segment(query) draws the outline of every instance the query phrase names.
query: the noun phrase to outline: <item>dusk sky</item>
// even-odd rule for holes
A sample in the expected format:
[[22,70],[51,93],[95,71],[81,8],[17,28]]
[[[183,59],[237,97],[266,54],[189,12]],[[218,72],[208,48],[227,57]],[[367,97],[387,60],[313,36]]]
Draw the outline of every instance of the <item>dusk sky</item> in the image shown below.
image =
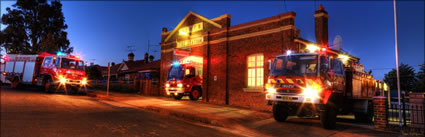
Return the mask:
[[[167,27],[170,31],[181,21],[188,12],[192,11],[210,19],[225,14],[231,14],[231,24],[235,25],[273,16],[283,12],[292,11],[296,12],[295,24],[297,28],[301,30],[301,37],[311,41],[315,41],[314,30],[314,12],[318,4],[322,4],[330,16],[329,21],[329,39],[330,45],[337,34],[343,38],[342,48],[351,54],[360,58],[360,62],[364,65],[366,71],[372,69],[374,77],[379,80],[383,79],[385,73],[395,67],[394,11],[392,1],[374,1],[370,2],[342,1],[321,1],[316,3],[312,1],[268,1],[264,2],[248,1],[213,1],[209,2],[195,1],[161,1],[157,2],[145,1],[62,1],[66,24],[70,27],[65,31],[69,33],[68,37],[74,49],[74,53],[79,53],[87,61],[106,66],[108,61],[119,63],[123,60],[127,60],[127,46],[134,46],[136,59],[143,59],[143,55],[147,50],[148,39],[152,45],[156,45],[151,48],[151,54],[155,55],[155,60],[160,58],[160,35],[162,28]],[[424,1],[410,1],[406,2],[398,2],[397,6],[399,49],[400,62],[411,65],[417,70],[420,64],[424,64]],[[16,1],[1,1],[1,14],[5,14],[6,7],[10,7]],[[1,31],[6,27],[2,24]]]

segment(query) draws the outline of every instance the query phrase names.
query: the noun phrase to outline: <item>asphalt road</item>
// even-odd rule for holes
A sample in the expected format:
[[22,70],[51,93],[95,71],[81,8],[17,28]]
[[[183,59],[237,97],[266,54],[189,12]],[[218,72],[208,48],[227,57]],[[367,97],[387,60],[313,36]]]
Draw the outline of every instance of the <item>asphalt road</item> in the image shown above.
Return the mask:
[[23,90],[17,90],[4,87],[0,87],[1,99],[1,137],[22,136],[26,137],[35,136],[100,136],[104,137],[111,136],[165,136],[169,137],[194,136],[239,136],[222,129],[195,123],[191,123],[171,117],[144,111],[140,109],[117,105],[112,105],[86,96],[76,95],[50,94],[43,93],[39,91]]

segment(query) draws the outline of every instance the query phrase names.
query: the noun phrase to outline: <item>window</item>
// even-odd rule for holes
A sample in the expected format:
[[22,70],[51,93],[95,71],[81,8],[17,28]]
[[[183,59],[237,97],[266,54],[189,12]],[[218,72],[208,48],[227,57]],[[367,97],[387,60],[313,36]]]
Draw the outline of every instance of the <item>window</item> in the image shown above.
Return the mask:
[[52,62],[52,57],[45,57],[43,64],[43,66],[47,66],[46,67],[50,65]]
[[264,81],[264,67],[263,69],[264,61],[264,56],[261,54],[256,54],[254,55],[248,56],[248,87],[257,88],[263,87]]

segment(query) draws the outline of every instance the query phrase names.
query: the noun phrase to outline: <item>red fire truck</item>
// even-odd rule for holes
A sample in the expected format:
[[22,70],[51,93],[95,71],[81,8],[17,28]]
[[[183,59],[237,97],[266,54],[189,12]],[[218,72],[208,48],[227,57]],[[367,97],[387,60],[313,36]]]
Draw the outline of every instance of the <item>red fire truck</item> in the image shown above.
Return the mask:
[[10,83],[11,87],[16,88],[24,84],[38,85],[43,87],[46,92],[52,92],[59,89],[64,89],[68,93],[67,89],[71,89],[71,91],[78,91],[87,85],[87,79],[85,71],[85,65],[83,60],[81,60],[79,56],[67,55],[58,51],[57,55],[47,53],[43,53],[36,55],[30,55],[10,54],[6,55],[3,59],[5,61],[4,66],[2,71],[5,78],[5,83]]
[[301,116],[315,116],[319,115],[323,127],[329,129],[335,128],[336,124],[336,118],[337,114],[354,114],[356,120],[371,121],[373,116],[373,106],[372,97],[378,94],[385,95],[384,91],[387,93],[388,89],[385,85],[385,90],[380,90],[381,86],[376,86],[381,84],[374,79],[370,73],[365,73],[363,66],[359,63],[359,59],[343,52],[327,48],[328,47],[321,48],[315,45],[307,45],[305,50],[301,51],[303,53],[293,53],[289,51],[285,54],[274,58],[270,67],[270,73],[267,84],[265,85],[267,93],[266,96],[269,105],[272,105],[273,114],[275,120],[281,122],[286,121],[288,116],[294,115]]
[[167,94],[168,95],[172,96],[176,99],[180,99],[184,96],[188,96],[192,100],[198,100],[202,95],[202,61],[203,63],[202,57],[194,56],[188,56],[178,61],[174,62],[171,66],[169,70],[165,89]]

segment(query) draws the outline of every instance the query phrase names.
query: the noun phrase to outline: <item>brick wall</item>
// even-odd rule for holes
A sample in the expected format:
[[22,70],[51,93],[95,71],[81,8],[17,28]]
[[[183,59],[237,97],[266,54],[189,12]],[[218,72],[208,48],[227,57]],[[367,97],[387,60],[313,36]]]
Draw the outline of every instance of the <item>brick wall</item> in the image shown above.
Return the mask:
[[[204,43],[198,45],[194,45],[188,49],[183,50],[190,50],[190,55],[204,56],[203,69],[203,95],[204,101],[217,104],[226,104],[266,111],[271,111],[271,107],[266,105],[265,95],[264,91],[252,92],[247,92],[243,90],[247,88],[247,56],[254,54],[264,54],[264,83],[266,83],[269,71],[268,68],[268,60],[289,50],[299,51],[299,44],[294,43],[294,38],[298,37],[300,31],[295,28],[294,22],[296,13],[292,12],[288,12],[275,16],[234,26],[227,27],[230,22],[230,18],[225,17],[215,21],[223,26],[219,29],[204,21],[204,32],[198,34],[204,37]],[[170,36],[169,41],[164,41],[171,31],[162,34],[161,67],[161,93],[165,93],[164,85],[166,81],[169,67],[173,60],[179,57],[173,54],[173,51],[176,46],[175,41],[181,39],[176,35]],[[195,17],[189,17],[182,24],[189,26],[202,20]]]

